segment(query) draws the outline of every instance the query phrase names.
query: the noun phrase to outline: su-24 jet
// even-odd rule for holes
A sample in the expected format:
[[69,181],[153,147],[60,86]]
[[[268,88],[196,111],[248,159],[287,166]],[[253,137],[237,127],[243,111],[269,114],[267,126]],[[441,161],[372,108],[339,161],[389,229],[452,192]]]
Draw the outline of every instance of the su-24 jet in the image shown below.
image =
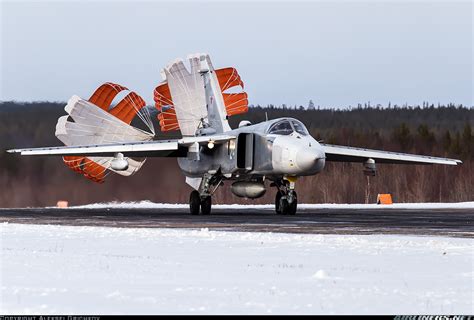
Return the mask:
[[[87,178],[102,184],[110,171],[125,176],[130,176],[140,169],[147,157],[176,157],[187,183],[193,188],[189,201],[191,215],[210,214],[213,194],[224,181],[232,181],[231,190],[236,196],[254,199],[263,196],[266,191],[265,179],[271,181],[270,186],[276,188],[275,205],[276,213],[294,215],[297,210],[297,196],[295,185],[298,177],[318,174],[323,170],[327,161],[360,162],[366,175],[375,175],[377,163],[459,165],[460,160],[324,144],[317,141],[311,136],[302,122],[293,118],[280,118],[252,124],[248,121],[241,121],[238,128],[232,129],[228,123],[228,117],[248,111],[248,101],[242,80],[235,68],[214,69],[208,54],[196,54],[188,56],[190,68],[186,67],[183,61],[178,58],[161,71],[163,80],[154,91],[155,106],[159,112],[158,117],[161,131],[181,130],[182,138],[169,140],[153,140],[155,135],[149,111],[144,100],[137,94],[118,84],[106,83],[99,87],[87,101],[73,95],[64,109],[69,114],[57,119],[56,135],[66,146],[26,149],[14,149],[7,152],[25,155],[49,155],[62,156],[66,165]],[[132,119],[140,119],[148,126],[149,131],[131,126]],[[112,103],[122,91],[128,94],[116,104]]]

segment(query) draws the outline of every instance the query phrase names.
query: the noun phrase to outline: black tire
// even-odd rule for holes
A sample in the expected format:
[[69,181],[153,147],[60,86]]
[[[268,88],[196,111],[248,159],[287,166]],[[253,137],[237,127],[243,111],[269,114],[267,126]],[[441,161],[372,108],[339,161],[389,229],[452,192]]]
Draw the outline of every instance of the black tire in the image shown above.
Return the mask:
[[281,214],[285,215],[288,214],[290,204],[289,206],[289,204],[286,198],[282,198],[281,200],[280,198],[280,210]]
[[207,196],[201,200],[201,213],[204,215],[209,215],[211,212],[212,203],[212,199],[211,196]]
[[288,214],[291,215],[295,215],[297,211],[297,195],[295,191],[293,191],[294,193],[294,199],[292,203],[290,205],[289,203]]
[[195,190],[191,192],[190,197],[189,203],[190,207],[190,213],[193,215],[199,215],[200,210],[200,206],[201,202],[200,195],[198,191]]
[[282,198],[282,193],[278,190],[275,197],[275,208],[276,214],[282,214],[280,206],[281,196]]

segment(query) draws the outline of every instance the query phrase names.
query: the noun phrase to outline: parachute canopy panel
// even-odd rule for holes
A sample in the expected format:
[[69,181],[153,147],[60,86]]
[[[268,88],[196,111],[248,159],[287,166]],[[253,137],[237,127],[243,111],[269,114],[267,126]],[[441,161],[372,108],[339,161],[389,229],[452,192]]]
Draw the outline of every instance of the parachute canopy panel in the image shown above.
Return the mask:
[[[163,70],[166,80],[159,84],[154,91],[154,96],[155,106],[159,112],[158,118],[161,130],[166,131],[181,130],[184,135],[193,135],[199,123],[200,119],[206,116],[205,111],[201,106],[205,106],[205,96],[204,89],[201,77],[198,72],[199,61],[195,56],[191,56],[190,60],[191,64],[191,72],[188,71],[181,60],[177,60],[170,66]],[[244,84],[235,68],[230,67],[214,70],[218,81],[225,106],[227,115],[230,116],[248,112],[248,97],[247,93],[243,91]],[[176,84],[176,79],[184,79],[193,75],[194,82],[192,81],[183,80]],[[169,84],[170,79],[174,84],[175,90],[170,90]],[[235,93],[231,92],[225,92],[231,89],[240,89],[240,92]],[[177,99],[181,101],[181,105],[177,108],[174,102]],[[183,100],[187,100],[187,102],[182,103]]]
[[159,124],[162,131],[168,131],[179,130],[179,126],[175,110],[171,96],[171,93],[167,82],[163,82],[155,88],[154,92],[154,96],[155,106],[160,113],[158,115]]

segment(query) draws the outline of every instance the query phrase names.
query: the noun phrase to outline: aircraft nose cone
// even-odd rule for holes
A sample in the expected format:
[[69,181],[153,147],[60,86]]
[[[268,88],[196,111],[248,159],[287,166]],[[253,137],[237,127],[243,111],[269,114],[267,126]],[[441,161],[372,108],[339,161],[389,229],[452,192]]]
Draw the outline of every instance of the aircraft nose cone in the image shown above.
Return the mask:
[[296,155],[296,163],[299,169],[303,171],[313,171],[318,164],[318,161],[321,157],[319,153],[314,150],[308,149],[302,149],[304,150],[299,150]]

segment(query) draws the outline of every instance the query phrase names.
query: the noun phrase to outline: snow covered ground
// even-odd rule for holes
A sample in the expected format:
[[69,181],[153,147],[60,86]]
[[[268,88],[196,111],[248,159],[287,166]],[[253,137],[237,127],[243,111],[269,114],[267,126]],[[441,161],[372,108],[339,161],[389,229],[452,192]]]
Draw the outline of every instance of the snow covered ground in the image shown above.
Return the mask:
[[0,287],[0,314],[58,313],[105,314],[129,313],[148,314],[288,314],[376,313],[401,314],[473,314],[473,279],[474,239],[457,238],[373,235],[365,236],[317,235],[223,232],[203,230],[114,228],[13,224],[2,223],[0,227],[1,234]]
[[[382,208],[387,209],[440,209],[463,208],[472,208],[474,211],[474,201],[472,202],[442,203],[397,203],[390,205],[364,204],[298,204],[298,209],[378,209]],[[74,208],[98,209],[105,208],[140,208],[144,209],[163,208],[177,208],[186,209],[190,206],[186,204],[155,203],[148,201],[142,201],[138,202],[118,202],[100,203],[71,207]],[[274,204],[254,205],[249,205],[233,204],[229,205],[221,204],[213,204],[213,208],[226,209],[244,209],[248,208],[269,209],[274,210]]]

